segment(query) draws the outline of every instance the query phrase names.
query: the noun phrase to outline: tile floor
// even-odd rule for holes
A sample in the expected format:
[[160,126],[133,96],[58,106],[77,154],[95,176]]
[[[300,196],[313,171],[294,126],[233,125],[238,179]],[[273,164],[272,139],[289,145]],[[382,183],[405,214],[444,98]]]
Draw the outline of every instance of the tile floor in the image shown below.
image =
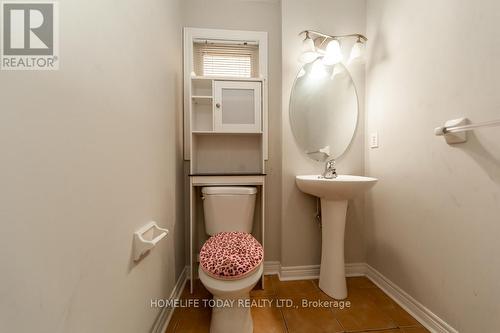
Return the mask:
[[[302,304],[302,300],[333,300],[319,289],[317,280],[280,281],[276,275],[265,276],[265,289],[255,288],[251,293],[251,298],[256,300],[263,299],[273,300],[273,306],[261,307],[252,307],[252,315],[254,323],[254,333],[286,333],[359,332],[382,333],[422,333],[428,331],[368,279],[364,277],[352,277],[347,279],[348,291],[349,296],[346,301],[350,301],[352,306],[341,309],[333,307],[328,308],[292,307],[277,307],[275,300],[280,299],[288,299],[293,301],[295,305]],[[187,307],[175,309],[166,333],[188,333],[209,332],[211,311],[210,307],[202,308]],[[191,296],[187,285],[182,295],[182,299],[198,299],[211,298],[210,294],[197,279],[195,286],[195,293]]]

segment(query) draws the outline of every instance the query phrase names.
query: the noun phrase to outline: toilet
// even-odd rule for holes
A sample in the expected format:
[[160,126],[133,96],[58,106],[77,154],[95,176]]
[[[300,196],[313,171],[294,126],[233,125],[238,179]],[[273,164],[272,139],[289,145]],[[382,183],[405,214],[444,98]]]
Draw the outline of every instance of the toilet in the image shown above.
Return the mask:
[[210,333],[231,333],[235,332],[248,333],[253,332],[253,325],[250,308],[246,300],[250,299],[249,293],[257,283],[263,274],[263,249],[260,243],[251,235],[257,189],[253,187],[202,187],[202,194],[206,233],[211,236],[205,243],[200,252],[200,263],[198,271],[200,280],[205,287],[213,296],[215,305],[212,310]]

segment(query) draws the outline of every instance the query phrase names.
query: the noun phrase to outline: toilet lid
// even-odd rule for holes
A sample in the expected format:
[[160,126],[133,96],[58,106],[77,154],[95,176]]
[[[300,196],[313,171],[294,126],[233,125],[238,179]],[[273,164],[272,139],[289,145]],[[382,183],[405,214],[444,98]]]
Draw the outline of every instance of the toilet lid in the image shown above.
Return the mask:
[[200,265],[204,272],[217,279],[230,280],[234,280],[243,278],[253,272],[263,261],[263,250],[262,246],[251,234],[243,232],[221,232],[209,238],[204,244],[200,252]]

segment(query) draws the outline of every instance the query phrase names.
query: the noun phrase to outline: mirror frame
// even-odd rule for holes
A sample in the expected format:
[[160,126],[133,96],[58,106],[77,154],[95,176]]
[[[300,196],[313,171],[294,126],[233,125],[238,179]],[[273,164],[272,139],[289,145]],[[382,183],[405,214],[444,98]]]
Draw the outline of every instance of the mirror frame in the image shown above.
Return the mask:
[[349,143],[344,150],[339,156],[334,157],[330,156],[325,158],[321,160],[315,159],[311,157],[302,150],[301,146],[298,142],[297,137],[293,129],[292,122],[291,112],[292,108],[292,100],[293,92],[297,82],[299,73],[303,70],[305,71],[304,67],[309,64],[304,64],[300,67],[295,76],[290,92],[288,107],[288,118],[291,131],[294,138],[295,143],[299,149],[301,155],[305,155],[308,159],[317,162],[324,162],[331,159],[338,160],[344,157],[352,145],[355,137],[357,133],[360,120],[360,109],[359,96],[356,84],[350,72],[345,64],[341,62],[340,64],[344,67],[347,74],[352,81],[357,104],[356,111],[356,117],[355,128],[351,137]]

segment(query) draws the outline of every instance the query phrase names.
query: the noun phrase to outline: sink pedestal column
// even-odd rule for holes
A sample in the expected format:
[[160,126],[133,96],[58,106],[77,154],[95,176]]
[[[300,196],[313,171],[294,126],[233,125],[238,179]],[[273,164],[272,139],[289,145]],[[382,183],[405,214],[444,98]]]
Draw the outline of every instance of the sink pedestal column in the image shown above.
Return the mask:
[[346,216],[348,200],[338,201],[332,201],[321,199],[322,233],[322,247],[319,286],[321,290],[331,297],[338,299],[343,299],[347,297],[347,291],[345,274],[344,253],[344,239]]

